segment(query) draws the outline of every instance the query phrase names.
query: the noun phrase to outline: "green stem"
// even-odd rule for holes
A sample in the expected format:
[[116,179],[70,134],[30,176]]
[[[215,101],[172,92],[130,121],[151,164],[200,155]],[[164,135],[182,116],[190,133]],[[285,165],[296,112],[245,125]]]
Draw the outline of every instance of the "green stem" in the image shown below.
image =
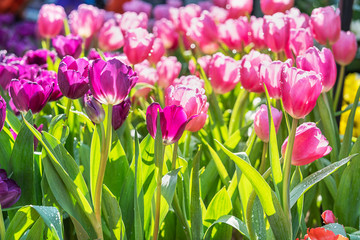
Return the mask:
[[1,240],[5,239],[5,228],[3,216],[2,212],[1,203],[0,205],[0,238]]
[[185,157],[189,157],[189,151],[190,147],[191,139],[192,132],[191,131],[187,131],[187,133],[185,139],[185,149],[184,151]]
[[68,98],[67,101],[67,103],[65,113],[66,116],[65,123],[68,121],[70,113],[70,111],[72,104],[72,99]]
[[173,152],[172,165],[172,170],[176,169],[176,164],[178,149],[178,142],[177,140],[174,144]]
[[283,169],[284,176],[283,183],[283,209],[288,220],[291,222],[291,212],[289,200],[289,188],[290,184],[291,166],[291,160],[293,149],[296,131],[296,130],[298,123],[298,119],[293,118],[292,127],[289,136],[286,150],[285,155],[285,157]]
[[157,90],[158,94],[158,98],[159,102],[162,107],[165,107],[164,98],[164,93],[162,88],[158,86],[157,88],[158,92]]
[[336,90],[335,98],[333,104],[333,108],[335,112],[337,108],[337,107],[341,92],[342,87],[344,80],[345,70],[345,66],[342,65],[340,68],[340,71],[339,78]]
[[250,195],[249,198],[246,210],[246,224],[248,231],[250,239],[251,240],[255,240],[256,238],[255,230],[254,229],[252,223],[252,210],[254,202],[256,198],[256,192],[253,190]]
[[158,166],[157,186],[156,193],[156,199],[155,216],[154,229],[153,236],[153,240],[157,240],[158,239],[159,229],[160,214],[161,200],[161,191],[162,177],[163,159],[164,159],[165,147],[162,147],[161,152],[156,154]]
[[175,213],[181,222],[183,226],[185,233],[186,239],[190,240],[192,239],[190,233],[190,227],[188,222],[183,214],[182,210],[180,206],[178,197],[176,191],[175,192],[175,193],[173,201],[173,206]]
[[285,115],[286,126],[287,124],[288,133],[290,133],[290,125],[289,121],[288,116],[284,108],[283,102],[281,98],[280,97],[280,101],[281,109],[282,110],[284,117]]
[[266,143],[264,142],[263,146],[263,150],[262,155],[261,162],[259,170],[260,174],[263,174],[264,170],[265,172],[266,162],[266,156],[268,147],[268,143]]
[[245,103],[249,95],[249,92],[243,89],[241,93],[238,96],[234,105],[232,114],[230,119],[228,135],[231,136],[239,127],[240,126],[241,128],[241,123],[240,123],[242,119],[241,116],[243,111],[241,110],[245,107]]

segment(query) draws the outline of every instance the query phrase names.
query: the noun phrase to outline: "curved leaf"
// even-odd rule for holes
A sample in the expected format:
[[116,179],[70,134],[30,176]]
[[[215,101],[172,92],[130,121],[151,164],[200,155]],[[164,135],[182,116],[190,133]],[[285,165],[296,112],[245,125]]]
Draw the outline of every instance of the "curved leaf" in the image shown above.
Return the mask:
[[212,227],[218,223],[224,223],[234,228],[240,232],[242,234],[248,238],[249,238],[249,235],[246,226],[247,225],[234,216],[228,215],[224,215],[210,225],[205,234],[203,239],[209,239],[212,228]]

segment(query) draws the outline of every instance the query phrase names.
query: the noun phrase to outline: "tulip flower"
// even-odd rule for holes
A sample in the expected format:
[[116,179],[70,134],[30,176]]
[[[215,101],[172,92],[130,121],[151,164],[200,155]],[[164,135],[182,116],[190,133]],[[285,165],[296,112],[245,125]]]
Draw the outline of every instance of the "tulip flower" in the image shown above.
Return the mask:
[[18,77],[18,70],[16,66],[9,64],[0,63],[0,83],[1,87],[5,90],[7,90],[9,86],[11,80]]
[[98,101],[93,98],[91,94],[86,94],[84,97],[84,106],[86,113],[92,122],[96,123],[94,124],[99,124],[104,121],[105,117],[105,112],[102,106]]
[[227,3],[227,0],[213,0],[212,2],[217,6],[223,8],[225,8]]
[[218,37],[218,33],[217,26],[215,22],[208,11],[203,11],[199,17],[194,17],[191,21],[190,27],[187,31],[187,36],[188,36],[193,40],[201,45],[203,43],[207,43],[216,42]]
[[333,231],[320,227],[317,228],[309,229],[308,228],[307,233],[304,237],[304,240],[311,239],[318,240],[316,239],[323,240],[321,239],[332,240],[349,240],[348,238],[340,234],[338,234],[336,235]]
[[291,29],[304,28],[309,28],[310,26],[309,24],[310,18],[307,14],[303,13],[300,12],[300,10],[294,7],[287,11],[286,10],[286,15],[289,21],[290,27]]
[[104,104],[116,105],[121,103],[128,96],[131,89],[135,85],[138,78],[136,74],[131,67],[126,65],[116,58],[112,58],[111,60],[105,61],[101,59],[94,60],[91,65],[89,71],[89,75],[90,89],[93,95],[93,97],[101,103]]
[[21,194],[21,190],[14,180],[8,178],[7,175],[6,171],[4,169],[0,169],[0,202],[1,208],[8,208],[15,204],[19,199]]
[[167,4],[157,4],[153,9],[153,13],[154,19],[158,21],[162,19],[169,19],[170,17],[170,10],[171,6]]
[[6,103],[4,99],[3,100],[2,96],[0,96],[0,131],[1,131],[5,123],[6,115]]
[[185,129],[189,131],[194,132],[198,131],[202,129],[206,122],[209,103],[207,102],[207,98],[205,94],[205,90],[201,88],[193,88],[182,85],[176,86],[171,86],[167,89],[165,97],[165,105],[168,106],[173,105],[182,106],[188,118],[195,117],[190,121],[188,123]]
[[181,70],[181,63],[177,61],[177,58],[173,56],[169,56],[171,57],[162,57],[160,61],[158,62],[156,66],[157,72],[159,78],[158,81],[158,85],[164,89],[171,85],[176,77],[178,76]]
[[[293,150],[292,154],[291,161],[293,165],[300,166],[308,164],[316,160],[325,156],[331,152],[332,148],[328,145],[329,143],[319,128],[317,128],[315,123],[311,122],[306,122],[297,127],[295,137]],[[288,137],[284,142],[281,149],[282,155],[284,156],[288,140]]]
[[60,62],[58,74],[58,81],[59,87],[63,95],[71,99],[76,99],[82,97],[89,89],[88,82],[89,84],[88,73],[88,66],[89,64],[87,60],[83,58],[75,60],[72,56],[67,56]]
[[[262,104],[257,112],[256,112],[254,120],[254,130],[256,134],[262,141],[266,143],[269,142],[269,126],[268,109],[266,105]],[[282,118],[282,112],[275,108],[271,107],[271,111],[275,127],[275,131],[277,132],[280,126]]]
[[127,31],[139,28],[147,29],[148,21],[148,16],[144,13],[140,13],[138,14],[134,12],[126,12],[122,15],[120,23],[120,27],[122,31],[124,36],[126,36],[126,33]]
[[251,0],[240,0],[242,1],[236,0],[228,0],[226,7],[228,10],[229,14],[229,18],[237,19],[238,18],[241,16],[243,16],[250,15],[253,9],[253,1]]
[[[179,8],[178,11],[178,17],[179,25],[178,25],[180,32],[181,30],[184,34],[185,33],[191,28],[191,21],[192,19],[200,16],[201,12],[201,8],[199,5],[193,4],[189,4],[184,7]],[[170,15],[172,19],[177,17],[173,15],[171,10],[171,12]]]
[[228,18],[228,11],[226,9],[216,6],[212,6],[209,11],[211,16],[217,24],[218,23],[224,23]]
[[250,21],[251,33],[250,38],[252,43],[254,44],[256,49],[262,49],[266,47],[266,45],[264,37],[263,27],[264,19],[262,18],[256,18],[255,16],[251,16],[251,23]]
[[169,145],[178,141],[181,137],[184,131],[187,124],[192,118],[188,118],[185,111],[184,111],[183,107],[174,105],[168,106],[163,109],[161,108],[160,104],[155,102],[150,105],[147,109],[146,116],[146,120],[147,128],[151,136],[155,139],[157,128],[157,118],[159,112],[160,118],[160,122],[163,144],[165,145]]
[[38,83],[41,81],[48,82],[49,84],[53,83],[54,84],[54,88],[52,93],[49,99],[49,101],[55,101],[61,98],[63,95],[59,87],[57,79],[57,75],[56,72],[52,71],[43,70],[39,72],[39,73],[35,80],[35,82],[39,82]]
[[153,43],[155,39],[153,35],[148,33],[147,30],[141,28],[137,28],[128,31],[125,39],[124,46],[124,52],[131,63],[132,64],[136,64],[141,62],[147,58],[152,48]]
[[311,47],[302,55],[297,57],[296,62],[298,67],[304,70],[309,71],[313,71],[317,73],[321,73],[323,78],[323,92],[328,92],[334,85],[336,81],[337,73],[336,65],[333,54],[330,49],[324,48],[320,51],[315,47]]
[[166,4],[167,4],[174,8],[178,8],[182,6],[183,2],[182,4],[182,0],[166,0]]
[[[208,76],[209,64],[212,58],[210,55],[206,55],[197,59],[197,62],[201,67],[204,71],[207,76]],[[196,68],[195,62],[191,59],[189,62],[188,67],[191,74],[196,74],[198,77],[200,74]]]
[[[144,67],[143,69],[139,70],[135,67],[135,69],[138,74],[138,79],[137,83],[144,83],[154,86],[157,81],[158,81],[158,77],[156,69],[149,67]],[[148,87],[144,87],[139,89],[134,93],[134,96],[139,97],[145,97],[150,93],[151,89],[151,88]]]
[[115,130],[116,130],[122,126],[122,125],[125,121],[127,117],[131,106],[131,102],[129,98],[126,98],[122,103],[113,106],[112,119],[112,125],[114,129]]
[[306,71],[292,67],[290,68],[284,66],[282,77],[282,97],[284,108],[293,118],[298,119],[303,118],[310,113],[315,106],[317,99],[322,91],[323,88],[322,83],[322,75],[316,73],[312,71]]
[[199,89],[204,88],[204,80],[201,79],[196,76],[192,75],[188,75],[186,76],[181,76],[181,77],[174,80],[173,85],[173,86],[182,85],[187,87],[190,88],[194,89],[199,88]]
[[161,57],[165,54],[165,48],[163,43],[161,39],[159,38],[155,38],[155,39],[149,54],[147,58],[151,63],[156,64],[160,61]]
[[178,42],[178,33],[176,32],[174,27],[171,21],[166,19],[163,19],[156,21],[153,28],[153,32],[156,37],[161,39],[163,43],[165,48],[168,49],[176,47]]
[[355,58],[358,46],[357,47],[357,42],[355,34],[349,31],[345,32],[341,31],[339,40],[332,46],[333,53],[336,61],[339,65],[345,66],[351,63],[354,59]]
[[63,58],[67,55],[74,57],[72,58],[77,58],[80,56],[82,49],[82,40],[79,36],[71,35],[72,34],[65,36],[60,35],[52,39],[52,44],[54,48],[57,53],[59,58]]
[[266,61],[260,64],[259,71],[260,83],[264,83],[265,84],[270,97],[276,99],[280,99],[281,97],[281,79],[284,66],[287,65],[287,67],[291,67],[292,63],[291,59],[290,59],[285,62],[278,61],[268,62]]
[[294,0],[260,0],[260,5],[262,12],[266,15],[272,15],[278,12],[283,12],[283,13],[287,10],[291,9],[294,5]]
[[334,10],[331,6],[326,6],[328,7],[323,7],[317,8],[313,10],[310,19],[310,26],[313,36],[320,44],[324,45],[328,44],[332,45],[339,39],[340,35],[341,28],[340,11],[339,9]]
[[102,21],[101,14],[99,9],[93,6],[84,4],[80,4],[77,10],[74,10],[70,13],[69,18],[69,22],[71,29],[72,33],[81,37],[84,39],[88,38],[94,35],[94,34],[102,24],[103,23]]
[[277,53],[281,51],[285,50],[288,44],[290,32],[290,25],[285,15],[281,13],[277,13],[271,16],[265,16],[264,19],[263,29],[265,42],[267,45],[272,51]]
[[304,54],[307,49],[313,46],[313,39],[309,28],[306,29],[302,28],[299,28],[295,29],[290,29],[290,33],[289,42],[286,49],[285,49],[287,57],[289,58],[293,58],[293,53],[296,57],[297,56]]
[[219,25],[219,36],[220,40],[226,44],[230,49],[241,50],[249,43],[249,24],[245,16],[244,18],[240,18],[236,20],[232,19],[228,19],[224,24]]
[[47,66],[47,59],[49,55],[51,59],[54,63],[55,61],[55,53],[51,51],[44,49],[39,49],[37,50],[30,50],[26,52],[23,59],[25,63],[31,65],[31,64],[35,64],[42,67],[46,68]]
[[321,215],[321,216],[323,220],[324,224],[336,223],[337,221],[337,219],[334,214],[331,210],[328,210],[324,211]]
[[149,18],[151,13],[152,7],[151,3],[145,2],[144,1],[132,0],[134,1],[124,2],[123,7],[124,12],[129,12],[142,13],[140,12],[145,13]]
[[19,111],[24,112],[29,111],[27,110],[32,110],[33,113],[37,113],[41,111],[48,101],[53,91],[54,83],[50,83],[48,82],[42,81],[38,83],[29,81],[24,79],[19,80],[15,79],[10,82],[9,92],[15,106]]
[[240,63],[240,81],[242,85],[247,91],[259,93],[264,91],[262,82],[260,79],[259,69],[261,63],[269,62],[270,64],[271,60],[271,59],[269,55],[263,54],[257,51],[253,50],[251,52],[243,57]]
[[66,14],[63,7],[53,4],[43,4],[39,12],[37,23],[40,36],[46,38],[52,38],[58,35],[62,29],[63,27],[65,17],[66,19]]
[[114,51],[120,49],[124,44],[124,38],[121,30],[119,25],[118,25],[114,19],[109,19],[111,20],[106,21],[99,33],[98,42],[99,40],[99,47],[104,51]]
[[223,94],[228,92],[235,88],[235,87],[240,80],[239,66],[239,62],[230,57],[226,56],[221,53],[215,53],[213,57],[209,64],[209,71],[208,76],[215,93],[219,94]]

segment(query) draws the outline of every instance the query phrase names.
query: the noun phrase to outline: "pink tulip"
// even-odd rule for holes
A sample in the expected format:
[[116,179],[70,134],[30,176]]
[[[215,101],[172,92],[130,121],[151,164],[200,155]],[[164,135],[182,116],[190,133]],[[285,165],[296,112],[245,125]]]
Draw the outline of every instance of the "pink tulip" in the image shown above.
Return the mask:
[[[136,71],[138,74],[138,79],[137,84],[142,83],[148,84],[152,86],[154,86],[157,81],[158,81],[158,77],[156,69],[148,67],[146,67],[138,71],[137,69]],[[134,96],[139,97],[147,97],[151,90],[151,88],[147,87],[143,87],[139,89],[134,93]]]
[[259,93],[264,91],[263,86],[263,84],[260,79],[260,64],[267,62],[271,63],[271,59],[269,55],[263,54],[257,51],[253,50],[251,52],[243,57],[240,63],[240,81],[242,85],[247,91]]
[[213,57],[209,64],[209,71],[208,76],[215,93],[219,94],[223,94],[228,92],[234,89],[237,84],[240,80],[239,66],[239,62],[230,57],[226,56],[221,53],[215,53]]
[[178,76],[181,70],[181,63],[179,62],[178,61],[176,57],[172,56],[168,57],[162,57],[160,61],[157,63],[156,67],[159,79],[158,80],[158,85],[164,89],[171,85],[176,77]]
[[212,2],[208,1],[201,1],[197,3],[199,4],[198,5],[201,7],[202,11],[207,10],[205,11],[210,11],[211,7],[215,6],[214,5]]
[[313,39],[309,28],[306,29],[302,28],[299,28],[295,29],[290,29],[290,32],[289,43],[286,49],[286,54],[288,58],[293,58],[293,53],[296,57],[305,53],[307,49],[313,46]]
[[153,43],[155,38],[154,38],[153,34],[149,34],[146,29],[139,28],[135,28],[137,29],[132,29],[128,31],[126,37],[125,36],[124,48],[124,52],[131,63],[132,64],[136,64],[141,62],[147,58],[152,48]]
[[[292,155],[291,160],[293,165],[300,166],[308,164],[330,153],[332,149],[328,144],[329,144],[324,135],[322,135],[321,130],[317,128],[315,123],[311,122],[306,122],[297,127],[295,137]],[[281,149],[282,155],[284,156],[288,141],[288,137],[284,142]]]
[[121,30],[119,26],[116,22],[116,21],[112,19],[105,22],[105,23],[101,29],[99,35],[98,39],[99,43],[99,47],[104,51],[114,51],[120,49],[124,44],[124,38],[122,34]]
[[294,5],[294,0],[260,0],[260,5],[262,12],[266,15],[272,15],[278,12],[283,12],[283,13],[287,10],[291,9]]
[[[210,55],[206,55],[197,59],[197,62],[201,67],[204,71],[207,76],[208,76],[208,72],[209,64],[212,58]],[[191,74],[196,74],[199,78],[200,74],[199,71],[197,71],[195,64],[195,62],[191,59],[188,66]]]
[[213,18],[216,23],[223,23],[227,20],[228,16],[228,11],[225,9],[220,7],[214,6],[212,6],[209,11],[212,18]]
[[310,113],[315,106],[317,99],[322,91],[322,75],[316,73],[312,71],[306,71],[292,67],[290,68],[284,66],[282,77],[282,98],[285,110],[294,118],[298,119],[303,118]]
[[173,85],[174,86],[181,85],[186,86],[186,87],[195,89],[197,88],[201,89],[204,88],[204,80],[201,79],[196,76],[192,75],[188,75],[186,76],[181,76],[181,77],[174,80]]
[[287,11],[286,10],[286,15],[289,20],[290,26],[291,29],[296,28],[306,28],[310,27],[310,26],[309,22],[310,18],[307,14],[303,13],[300,12],[300,10],[294,7]]
[[225,8],[227,3],[227,0],[213,0],[214,5],[219,6],[217,7]]
[[313,71],[317,73],[321,73],[323,78],[323,92],[328,92],[334,85],[336,81],[337,71],[335,62],[334,57],[330,49],[324,48],[320,51],[315,47],[311,47],[302,55],[297,57],[296,62],[298,67],[304,70],[309,71]]
[[75,58],[79,57],[82,51],[82,40],[79,36],[71,35],[72,34],[65,36],[60,35],[52,39],[52,44],[57,53],[58,57],[61,58],[66,57],[64,56],[69,55]]
[[187,31],[191,26],[191,21],[192,19],[200,16],[201,12],[201,7],[195,4],[189,4],[184,7],[179,8],[179,13],[178,17],[179,21],[179,28],[182,32],[186,33]]
[[175,86],[171,86],[167,89],[165,97],[165,105],[168,106],[173,105],[182,106],[188,118],[192,118],[188,123],[185,129],[189,131],[194,132],[198,131],[203,128],[206,122],[209,104],[208,104],[204,89],[194,88],[188,87],[183,85]]
[[[254,130],[256,134],[262,141],[266,143],[269,142],[269,125],[268,110],[267,105],[263,104],[259,107],[261,108],[256,112],[254,120]],[[282,112],[275,108],[271,107],[271,111],[275,127],[275,131],[277,132],[280,126],[282,118]]]
[[340,35],[341,28],[340,11],[339,9],[334,10],[331,6],[326,6],[328,7],[323,7],[317,8],[313,10],[310,19],[310,26],[312,33],[314,37],[320,44],[324,45],[328,44],[332,45],[339,39]]
[[69,23],[73,34],[78,35],[84,39],[91,37],[101,26],[98,25],[103,23],[98,20],[101,18],[99,9],[90,5],[83,4],[79,5],[78,10],[74,10],[70,13],[69,18]]
[[338,222],[337,221],[337,219],[334,214],[331,210],[328,210],[324,211],[321,215],[321,216],[323,220],[324,224],[329,224]]
[[200,45],[209,43],[216,42],[218,37],[218,33],[217,26],[213,19],[208,11],[203,11],[200,16],[201,17],[195,17],[191,20],[191,24],[190,27],[187,32],[187,36],[188,36],[193,40],[199,43]]
[[249,42],[249,24],[246,17],[242,18],[240,18],[236,20],[232,19],[228,19],[224,24],[219,25],[219,36],[220,40],[226,44],[230,49],[234,49],[239,51],[243,49]]
[[140,28],[147,29],[148,22],[148,18],[146,14],[144,13],[140,13],[138,14],[134,12],[126,12],[122,15],[120,23],[120,27],[124,35],[126,35],[126,32],[133,29]]
[[264,19],[263,32],[264,30],[264,38],[267,45],[273,52],[279,52],[285,50],[288,44],[290,32],[290,26],[288,20],[284,14],[280,13],[277,13],[271,16],[265,16]]
[[291,67],[292,65],[292,60],[290,59],[285,62],[277,61],[270,62],[266,61],[260,64],[259,71],[260,78],[260,82],[265,84],[268,91],[270,97],[276,99],[280,99],[281,97],[281,78],[284,66]]
[[253,7],[253,1],[251,0],[240,0],[242,1],[236,0],[228,0],[226,7],[228,9],[229,13],[229,18],[233,18],[236,19],[240,17],[241,16],[246,16],[251,14]]
[[256,18],[254,15],[253,17],[252,15],[250,24],[251,30],[251,34],[250,38],[252,43],[254,44],[256,49],[264,49],[266,46],[263,29],[264,19],[262,18]]
[[159,38],[155,38],[154,42],[147,59],[152,63],[155,64],[160,61],[161,57],[165,54],[165,48],[163,43],[161,39]]
[[178,8],[182,6],[183,2],[182,0],[166,0],[166,4],[170,5],[171,7]]
[[166,4],[157,4],[153,9],[153,15],[156,21],[157,20],[161,20],[162,18],[169,19],[170,17],[170,10],[171,6]]
[[343,66],[350,64],[354,59],[356,55],[357,49],[357,42],[355,34],[349,31],[345,32],[341,31],[340,37],[338,41],[334,44],[332,48],[333,52],[336,62]]
[[131,12],[140,13],[142,12],[145,13],[149,18],[151,13],[152,7],[152,6],[150,3],[139,0],[132,0],[134,1],[125,2],[123,5],[123,10],[126,12]]
[[178,40],[178,33],[176,32],[174,27],[171,21],[166,19],[162,19],[157,21],[156,21],[153,28],[153,32],[156,37],[161,39],[163,43],[165,48],[168,49],[174,48],[177,46]]
[[62,6],[58,6],[54,4],[43,4],[39,12],[38,20],[37,20],[39,32],[40,36],[46,38],[52,38],[58,35],[62,29],[63,27],[65,17],[66,19],[66,14],[63,7]]

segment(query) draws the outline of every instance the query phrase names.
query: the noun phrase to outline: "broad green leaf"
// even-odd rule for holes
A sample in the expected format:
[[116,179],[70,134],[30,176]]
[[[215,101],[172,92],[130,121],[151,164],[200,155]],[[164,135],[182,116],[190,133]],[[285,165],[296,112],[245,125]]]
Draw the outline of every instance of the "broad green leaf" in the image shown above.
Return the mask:
[[346,233],[343,225],[336,223],[330,223],[332,224],[328,224],[322,227],[325,229],[330,230],[336,235],[340,234],[341,235],[346,237]]
[[[134,208],[135,222],[134,226],[135,230],[135,239],[137,240],[141,240],[144,238],[143,233],[143,217],[142,219],[143,214],[140,214],[143,212],[143,208],[139,207],[143,205],[138,201],[143,197],[142,192],[142,187],[141,189],[142,184],[141,179],[141,167],[140,169],[138,168],[139,158],[139,142],[137,133],[135,130],[135,150],[134,163],[135,171],[134,192]],[[161,227],[161,223],[160,221],[160,225]]]
[[326,177],[334,172],[340,167],[348,162],[352,158],[356,155],[352,155],[348,157],[332,164],[312,174],[307,177],[290,192],[290,207],[292,207],[301,196],[308,190],[317,183]]
[[[303,214],[304,196],[301,196],[297,201],[297,205],[296,203],[295,207],[291,208],[292,222],[293,235],[297,235],[296,233],[298,232]],[[303,180],[303,178],[300,167],[298,166],[297,165],[296,169],[293,174],[290,185],[291,185],[290,189],[292,189],[297,185]]]
[[221,160],[216,152],[211,146],[206,143],[205,143],[207,146],[215,164],[218,172],[223,183],[226,187],[228,187],[230,182],[230,178],[226,169]]
[[201,239],[203,234],[202,229],[203,225],[202,222],[202,215],[203,215],[201,206],[200,189],[199,173],[200,167],[200,163],[202,151],[202,150],[201,146],[199,150],[197,153],[194,158],[193,163],[193,167],[191,179],[191,204],[190,208],[191,224],[191,228],[192,238],[195,239]]
[[241,119],[240,117],[243,116],[244,109],[246,106],[246,101],[248,100],[249,92],[244,89],[241,89],[239,93],[233,108],[233,112],[232,112],[229,124],[229,135],[231,135],[237,130],[238,130],[240,125]]
[[12,151],[14,144],[14,140],[9,130],[4,127],[2,131],[0,133],[0,156],[1,156],[0,160],[0,164],[1,168],[6,170],[9,174],[9,163],[12,152]]
[[97,124],[93,132],[93,133],[90,152],[90,184],[92,203],[95,203],[95,190],[99,172],[101,155],[101,149],[102,143],[100,139],[104,140],[105,142],[105,136],[103,124],[101,122],[101,126]]
[[65,114],[61,114],[59,115],[54,117],[51,122],[50,125],[49,129],[49,133],[55,137],[57,139],[63,144],[65,144],[66,140],[69,135],[69,128],[66,124],[65,122],[66,116]]
[[8,109],[6,109],[6,121],[14,132],[17,134],[20,132],[21,125],[22,125],[20,121],[12,111]]
[[[44,229],[45,227],[44,222],[42,218],[38,218],[29,231],[26,232],[21,239],[26,236],[27,237],[23,239],[30,239],[28,240],[37,239],[45,239],[43,235],[44,233]],[[46,239],[48,239],[47,237]]]
[[205,233],[204,238],[204,240],[210,239],[211,233],[212,228],[218,223],[223,223],[227,224],[232,227],[239,231],[242,234],[248,238],[249,238],[249,236],[245,223],[244,223],[240,220],[234,216],[224,215],[226,216],[222,216],[210,225]]

